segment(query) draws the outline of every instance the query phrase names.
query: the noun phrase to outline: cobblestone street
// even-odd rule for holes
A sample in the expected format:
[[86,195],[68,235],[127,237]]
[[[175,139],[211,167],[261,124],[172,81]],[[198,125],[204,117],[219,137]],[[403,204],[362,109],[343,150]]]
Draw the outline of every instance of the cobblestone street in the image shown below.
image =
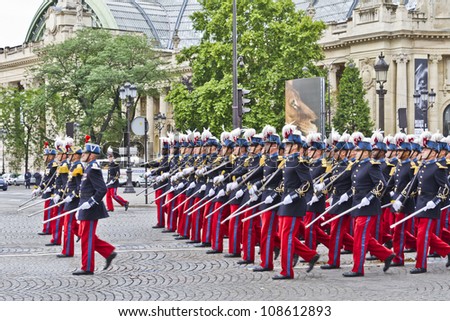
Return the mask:
[[[45,247],[51,237],[37,235],[41,228],[42,214],[27,218],[31,212],[42,208],[42,204],[27,210],[17,212],[18,205],[29,197],[30,192],[22,187],[10,187],[8,191],[0,193],[1,210],[0,259],[1,265],[0,286],[0,300],[53,301],[103,301],[180,300],[231,301],[336,300],[380,300],[384,301],[403,300],[450,300],[450,270],[445,268],[446,260],[429,258],[428,274],[410,275],[409,271],[413,266],[413,254],[408,254],[410,259],[406,266],[392,268],[386,273],[382,272],[382,263],[378,261],[366,262],[366,277],[350,279],[342,277],[342,273],[351,268],[351,255],[342,255],[343,267],[338,270],[324,271],[317,266],[311,273],[305,274],[306,264],[300,262],[295,269],[296,279],[285,281],[272,281],[273,272],[255,273],[250,270],[253,266],[240,266],[236,264],[237,259],[224,258],[222,254],[206,255],[206,250],[175,240],[173,236],[151,228],[155,223],[155,206],[145,205],[143,197],[118,192],[131,202],[128,212],[118,206],[109,219],[99,221],[98,233],[99,237],[115,245],[119,254],[109,270],[103,272],[104,258],[96,256],[96,270],[94,276],[74,277],[71,273],[80,267],[80,244],[76,244],[76,254],[74,258],[57,259],[56,254],[60,253],[60,247]],[[320,265],[326,261],[326,249],[320,245]],[[279,262],[276,262],[275,272],[279,271]]]

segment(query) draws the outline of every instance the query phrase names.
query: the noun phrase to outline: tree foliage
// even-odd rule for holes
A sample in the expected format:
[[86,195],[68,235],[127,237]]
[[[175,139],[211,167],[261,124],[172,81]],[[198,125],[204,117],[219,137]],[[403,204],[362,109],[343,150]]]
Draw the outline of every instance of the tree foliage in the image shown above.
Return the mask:
[[[164,63],[160,54],[153,49],[145,36],[136,34],[127,34],[115,35],[107,30],[86,28],[77,32],[75,36],[61,43],[48,45],[38,52],[41,62],[33,72],[35,77],[41,81],[42,87],[50,97],[58,97],[61,105],[47,110],[53,117],[57,131],[63,131],[66,122],[74,121],[81,125],[81,131],[90,135],[93,142],[100,144],[104,140],[120,140],[125,124],[125,114],[119,98],[119,88],[127,81],[135,84],[138,88],[139,95],[153,94],[155,86],[158,82],[166,81],[169,77],[162,67]],[[131,110],[131,117],[135,115],[135,104]]]
[[[302,69],[312,61],[321,59],[323,54],[317,43],[325,27],[324,23],[314,21],[302,11],[296,11],[293,0],[239,0],[237,6],[238,55],[243,57],[244,67],[239,69],[239,86],[252,91],[247,97],[252,100],[247,106],[251,108],[251,112],[244,115],[243,127],[252,127],[259,130],[268,123],[281,128],[284,124],[284,98],[285,80],[304,77]],[[200,0],[203,10],[196,12],[192,15],[195,30],[202,32],[203,36],[199,45],[183,49],[177,58],[180,63],[189,63],[192,68],[192,91],[180,84],[174,86],[167,99],[174,107],[176,126],[181,130],[208,127],[218,135],[224,125],[226,129],[232,128],[232,0]]]
[[368,101],[364,97],[366,93],[360,74],[359,69],[355,67],[351,67],[347,66],[344,70],[342,77],[339,84],[339,89],[337,97],[337,105],[336,114],[333,120],[333,124],[336,130],[342,133],[342,132],[346,131],[350,134],[355,131],[360,131],[366,136],[370,136],[374,125],[371,119]]
[[36,156],[42,153],[41,143],[45,138],[45,114],[46,106],[51,105],[51,101],[47,100],[46,96],[42,89],[19,90],[18,88],[3,88],[0,92],[0,98],[1,114],[0,119],[4,132],[5,152],[8,156],[9,166],[15,172],[20,172],[23,165],[25,169],[30,168],[29,163],[30,159],[35,159],[37,163],[32,166],[39,166]]

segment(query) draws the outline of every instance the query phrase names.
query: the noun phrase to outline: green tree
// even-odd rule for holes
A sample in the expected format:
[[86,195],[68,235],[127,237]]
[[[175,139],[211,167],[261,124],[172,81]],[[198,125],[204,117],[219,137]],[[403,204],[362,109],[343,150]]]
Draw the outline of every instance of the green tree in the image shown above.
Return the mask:
[[[61,43],[48,45],[38,52],[42,62],[33,72],[35,77],[41,80],[42,86],[50,97],[60,100],[60,105],[47,111],[52,115],[57,131],[63,131],[66,122],[73,121],[80,123],[82,131],[89,134],[93,142],[100,144],[104,140],[120,140],[125,123],[125,117],[119,96],[119,89],[126,80],[137,85],[139,95],[135,102],[138,102],[141,95],[153,95],[156,84],[168,80],[168,74],[163,67],[164,63],[162,56],[152,48],[145,36],[137,34],[129,34],[115,35],[107,30],[86,28],[77,32],[75,36]],[[136,103],[130,110],[131,118],[135,115]]]
[[[18,88],[5,88],[0,91],[1,121],[3,129],[6,129],[5,143],[9,160],[9,164],[13,171],[20,172],[23,165],[25,169],[30,168],[29,163],[30,159],[35,159],[37,163],[41,159],[36,157],[43,152],[39,144],[45,139],[45,109],[51,102],[48,101],[45,94],[42,89],[19,90]],[[36,162],[33,166],[39,166]]]
[[336,114],[333,119],[334,128],[342,134],[345,130],[350,134],[355,131],[360,131],[366,136],[370,137],[374,125],[370,116],[370,110],[368,102],[364,97],[366,93],[360,74],[359,69],[355,67],[351,67],[347,66],[344,70],[342,77],[339,83],[339,88],[337,98],[337,105]]
[[[314,60],[321,60],[323,55],[320,47],[317,43],[325,27],[324,23],[313,20],[302,11],[296,11],[293,0],[239,0],[237,6],[238,54],[243,58],[244,66],[239,69],[239,86],[252,91],[247,97],[252,101],[247,105],[252,111],[243,116],[243,127],[252,127],[259,130],[268,123],[280,128],[285,124],[284,103],[285,80],[304,77],[302,68]],[[178,128],[184,130],[188,129],[208,127],[218,135],[224,125],[226,129],[232,129],[232,0],[200,0],[203,10],[196,12],[192,15],[195,30],[202,33],[203,37],[199,45],[183,49],[177,58],[179,63],[189,63],[192,69],[192,91],[180,84],[174,86],[167,99],[174,107],[175,120]]]

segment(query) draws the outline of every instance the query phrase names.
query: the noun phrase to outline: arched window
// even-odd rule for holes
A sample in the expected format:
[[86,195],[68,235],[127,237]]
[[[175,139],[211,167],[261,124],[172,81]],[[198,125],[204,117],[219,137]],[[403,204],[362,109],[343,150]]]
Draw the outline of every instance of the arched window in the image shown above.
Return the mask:
[[443,123],[443,135],[446,136],[450,134],[450,105],[449,105],[445,108],[444,112]]

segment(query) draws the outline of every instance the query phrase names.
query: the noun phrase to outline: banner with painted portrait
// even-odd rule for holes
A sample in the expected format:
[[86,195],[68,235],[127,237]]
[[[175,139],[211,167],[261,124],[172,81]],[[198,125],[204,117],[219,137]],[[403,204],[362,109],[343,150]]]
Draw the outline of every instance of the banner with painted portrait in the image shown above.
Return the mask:
[[[428,91],[428,59],[415,59],[415,93],[421,93],[421,91]],[[414,130],[415,134],[420,134],[423,130],[428,128],[428,120],[427,109],[428,101],[423,101],[421,99],[419,104],[415,104],[414,123]]]
[[325,132],[325,81],[323,77],[296,79],[286,81],[285,86],[285,107],[286,123],[293,123],[305,136],[310,132],[321,132],[323,136]]

